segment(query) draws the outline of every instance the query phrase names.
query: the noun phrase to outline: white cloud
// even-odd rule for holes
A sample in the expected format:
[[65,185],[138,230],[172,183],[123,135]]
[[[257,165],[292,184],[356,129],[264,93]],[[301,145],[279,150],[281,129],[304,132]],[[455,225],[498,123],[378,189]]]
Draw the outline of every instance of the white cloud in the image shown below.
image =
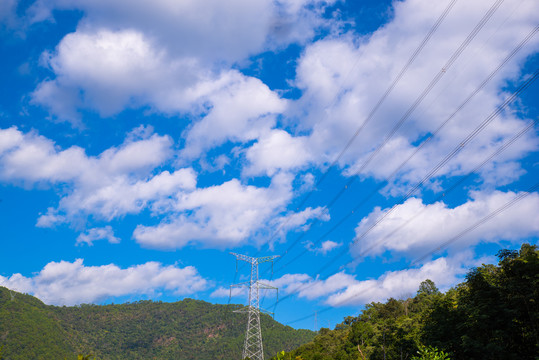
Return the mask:
[[[288,117],[301,119],[299,129],[310,134],[305,142],[318,163],[331,162],[343,148],[344,144],[360,126],[444,8],[445,3],[416,0],[395,3],[394,19],[373,33],[359,39],[351,34],[339,38],[329,37],[307,47],[298,63],[296,83],[303,91],[302,98],[289,105]],[[397,133],[386,145],[371,164],[362,171],[362,176],[384,179],[407,158],[425,135],[434,130],[488,75],[533,28],[539,19],[537,2],[525,1],[520,4],[504,3],[457,61]],[[364,163],[444,64],[491,5],[489,1],[458,2],[411,67],[341,159],[340,164],[348,175],[354,174]],[[538,51],[539,39],[536,35],[461,112],[457,114],[441,133],[408,163],[399,173],[396,185],[401,186],[418,181],[492,111],[507,95],[502,91],[508,83],[519,79],[521,66],[528,56]],[[511,111],[507,111],[494,121],[448,165],[441,169],[437,176],[461,175],[472,169],[521,128],[524,122]],[[492,175],[507,182],[514,181],[521,173],[517,160],[539,147],[537,136],[530,133],[496,161],[488,173],[482,173],[487,181]],[[508,176],[504,170],[509,167],[515,170]]]
[[129,295],[147,295],[155,297],[166,291],[178,296],[191,294],[205,290],[208,286],[208,281],[200,276],[195,268],[190,266],[182,268],[171,265],[165,266],[157,262],[149,262],[123,269],[113,264],[98,266],[85,266],[82,259],[78,259],[73,262],[62,261],[49,263],[38,273],[32,277],[25,277],[20,274],[15,274],[9,277],[0,276],[0,284],[14,290],[32,294],[48,304],[63,305],[71,305],[83,303],[95,303],[111,298]]
[[119,243],[120,239],[115,236],[111,226],[106,226],[102,228],[92,228],[88,230],[84,233],[79,235],[76,240],[77,244],[85,243],[91,246],[94,241],[101,240],[106,240],[110,243]]
[[173,59],[168,56],[167,50],[158,48],[144,34],[131,29],[115,31],[100,28],[94,32],[77,31],[64,37],[53,53],[43,53],[43,61],[56,75],[55,79],[42,81],[33,94],[33,101],[49,108],[50,112],[62,118],[70,120],[76,116],[77,108],[97,109],[102,116],[109,116],[119,112],[127,107],[139,107],[147,104],[165,113],[189,109],[192,101],[197,100],[189,92],[196,83],[204,80],[204,75],[195,59]]
[[33,102],[48,107],[51,113],[63,119],[73,121],[78,118],[77,109],[97,109],[102,116],[114,115],[127,107],[149,106],[155,111],[171,114],[191,113],[195,121],[185,133],[185,145],[181,158],[185,160],[198,157],[206,150],[229,141],[245,142],[256,139],[275,125],[275,115],[285,110],[286,102],[259,80],[242,74],[234,70],[213,71],[202,67],[195,58],[172,58],[167,49],[157,47],[148,36],[134,30],[114,31],[101,29],[94,32],[78,31],[68,35],[61,41],[54,53],[45,54],[44,61],[56,75],[55,79],[42,81],[33,93]]
[[[230,69],[230,64],[275,46],[297,40],[297,29],[312,29],[335,22],[320,20],[326,2],[304,0],[247,2],[236,0],[226,6],[212,0],[182,4],[161,0],[150,6],[144,2],[40,0],[32,8],[37,20],[48,17],[53,9],[81,9],[86,15],[76,32],[63,38],[55,52],[45,55],[45,61],[57,77],[41,83],[33,94],[35,102],[45,106],[56,116],[72,119],[77,117],[77,109],[96,109],[104,116],[116,113],[127,107],[149,106],[152,110],[169,114],[190,113],[193,122],[184,133],[185,141],[181,162],[199,158],[208,150],[230,141],[239,143],[256,142],[244,152],[248,163],[242,170],[243,176],[274,175],[278,170],[297,171],[310,164],[322,165],[334,159],[347,139],[354,133],[431,26],[446,4],[419,0],[394,3],[395,15],[392,21],[372,34],[359,38],[351,33],[338,37],[334,34],[307,46],[298,62],[295,84],[304,92],[298,101],[285,101],[259,80]],[[376,158],[361,174],[385,179],[414,149],[419,139],[433,130],[496,66],[538,21],[535,1],[527,0],[518,6],[505,2],[438,85]],[[361,166],[391,128],[447,60],[491,4],[485,0],[471,4],[458,2],[387,100],[341,160],[345,175],[351,175]],[[521,66],[527,56],[537,51],[539,40],[533,39],[466,108],[452,120],[446,129],[401,170],[392,186],[399,191],[419,179],[501,102],[506,82],[518,79]],[[459,175],[471,169],[524,123],[507,111],[437,175]],[[539,147],[537,136],[531,134],[524,137],[482,176],[486,179],[497,179],[506,183],[514,181],[522,172],[516,160]],[[282,112],[296,135],[278,128],[276,117]]]
[[415,268],[386,272],[377,279],[358,281],[355,275],[348,274],[343,271],[332,275],[326,279],[314,279],[306,274],[287,274],[278,279],[267,282],[273,286],[278,287],[280,292],[287,294],[294,294],[301,298],[305,298],[309,300],[320,299],[331,306],[354,306],[363,305],[367,303],[384,301],[391,297],[398,298],[404,295],[414,294],[423,280],[430,279],[435,282],[437,286],[444,291],[460,282],[470,266],[479,266],[483,262],[493,260],[484,258],[473,261],[471,253],[466,251],[449,258],[440,258],[424,264],[420,268]]
[[[376,209],[361,221],[356,229],[356,236],[363,236],[352,248],[352,252],[355,256],[378,255],[386,251],[397,252],[410,257],[415,257],[436,248],[441,244],[455,236],[516,197],[518,193],[495,191],[490,193],[484,192],[472,192],[470,200],[461,205],[451,208],[442,202],[425,205],[420,199],[412,198],[399,205],[365,236],[362,234],[390,209]],[[452,253],[482,242],[495,242],[503,240],[516,241],[531,236],[539,236],[539,224],[536,220],[536,215],[539,211],[539,194],[532,193],[512,207],[474,230],[466,234],[457,241],[448,246]],[[399,228],[409,221],[406,226]]]
[[62,150],[50,140],[34,133],[23,133],[14,128],[0,130],[0,179],[9,182],[20,182],[25,185],[44,184],[51,186],[66,185],[58,208],[50,208],[38,221],[38,226],[52,226],[57,221],[70,221],[77,217],[91,214],[103,219],[108,220],[131,213],[137,213],[150,206],[153,211],[159,212],[162,206],[166,206],[166,199],[180,190],[189,191],[196,187],[196,175],[191,168],[178,169],[172,173],[165,170],[153,176],[154,169],[164,164],[171,156],[172,140],[167,136],[159,136],[144,128],[137,128],[130,134],[121,146],[109,148],[97,156],[87,156],[83,149],[75,146]]
[[223,248],[238,245],[244,242],[251,236],[266,225],[273,215],[284,207],[292,195],[290,186],[291,177],[283,174],[273,178],[271,185],[266,188],[242,185],[238,180],[234,179],[222,184],[196,190],[189,193],[180,194],[172,206],[173,214],[168,222],[165,221],[156,226],[147,226],[139,225],[132,236],[143,246],[162,248],[180,248],[190,243],[201,242],[207,245]]
[[[60,187],[62,191],[58,206],[49,208],[38,218],[37,227],[52,227],[60,223],[68,223],[81,227],[90,216],[95,220],[109,221],[131,214],[139,214],[147,208],[159,221],[157,225],[149,226],[140,223],[132,235],[141,245],[158,248],[178,248],[197,242],[207,246],[222,248],[244,243],[250,238],[256,242],[257,234],[269,230],[276,222],[288,219],[281,232],[303,227],[311,218],[326,219],[330,218],[323,208],[307,209],[296,214],[292,213],[283,218],[273,219],[277,214],[283,210],[293,195],[292,186],[293,176],[285,173],[276,174],[267,188],[246,185],[235,179],[204,188],[197,188],[197,176],[192,168],[184,168],[173,171],[158,169],[171,159],[172,140],[168,137],[152,134],[151,129],[138,128],[131,132],[121,146],[109,148],[96,156],[87,156],[82,148],[76,147],[61,149],[50,140],[34,133],[23,133],[15,128],[0,130],[0,180],[15,183],[20,182],[28,186],[39,184]],[[90,243],[98,237],[112,239],[109,235],[90,231],[80,236],[78,241]]]
[[51,12],[56,9],[77,9],[86,12],[81,27],[92,28],[133,28],[153,36],[160,43],[171,49],[176,56],[200,58],[209,63],[220,61],[233,62],[242,60],[251,55],[276,46],[282,46],[291,42],[304,41],[314,36],[314,28],[326,25],[320,16],[324,6],[335,1],[301,0],[263,0],[254,2],[247,0],[231,0],[224,3],[217,0],[186,1],[160,0],[149,3],[143,0],[119,0],[115,1],[95,0],[37,0],[29,12],[35,22],[53,17]]
[[229,288],[219,287],[210,294],[210,297],[215,298],[225,298],[232,297],[245,296],[247,292],[247,288],[237,287]]
[[305,283],[312,281],[312,277],[307,274],[285,274],[279,278],[271,281],[263,281],[266,283],[270,284],[271,286],[278,287],[280,292],[287,294],[294,293],[298,291],[303,287]]
[[143,128],[136,128],[121,146],[110,148],[96,157],[88,157],[82,148],[75,146],[62,150],[57,147],[54,142],[33,132],[25,134],[13,127],[8,129],[0,129],[0,160],[2,164],[0,171],[0,178],[7,181],[20,181],[30,183],[43,182],[49,184],[64,182],[76,183],[89,187],[98,186],[120,175],[135,175],[146,174],[165,161],[172,155],[171,148],[172,143],[170,137],[147,133],[139,133]]
[[462,255],[458,259],[440,258],[425,264],[419,268],[408,269],[399,271],[387,272],[377,279],[360,281],[355,280],[348,283],[345,290],[334,294],[328,297],[326,301],[330,306],[353,306],[362,305],[372,302],[381,302],[386,301],[389,297],[397,298],[405,294],[414,294],[417,290],[421,282],[427,279],[434,281],[437,287],[446,289],[451,286],[462,280],[462,276],[468,271],[467,267],[462,266],[461,261],[466,260]]
[[[292,212],[286,215],[276,218],[272,223],[272,227],[276,229],[273,238],[281,237],[283,240],[287,232],[294,229],[298,231],[308,231],[311,225],[310,220],[328,221],[331,219],[327,208],[323,207],[319,207],[313,208],[309,207],[304,210],[297,212]],[[272,246],[273,242],[269,244]]]
[[152,177],[135,180],[124,177],[118,177],[92,190],[84,188],[74,190],[72,194],[61,199],[60,204],[60,209],[72,215],[80,214],[95,214],[104,219],[109,221],[127,214],[136,214],[149,206],[153,212],[160,213],[167,210],[170,206],[171,197],[175,196],[178,192],[189,191],[196,187],[196,177],[192,169],[181,169],[171,173],[166,170]]
[[317,279],[307,283],[305,287],[299,287],[298,297],[304,297],[310,300],[312,299],[329,296],[331,294],[347,287],[354,281],[354,276],[343,272],[339,272],[331,276],[324,280]]
[[292,170],[296,170],[306,166],[313,159],[307,147],[306,137],[293,137],[287,132],[283,130],[275,129],[260,137],[257,142],[246,151],[246,157],[250,164],[243,169],[244,175],[259,175],[263,174],[271,176],[280,170],[288,171]]
[[338,243],[330,240],[326,240],[320,244],[320,247],[316,248],[313,243],[309,241],[305,245],[308,250],[313,252],[320,253],[324,255],[336,248],[341,246],[342,244],[343,243]]
[[[64,37],[54,53],[44,53],[44,61],[57,77],[41,82],[33,94],[34,103],[46,106],[54,116],[71,121],[78,120],[77,109],[97,109],[102,116],[114,115],[127,107],[142,107],[148,105],[157,111],[167,113],[192,112],[195,116],[209,106],[214,109],[206,122],[198,127],[224,122],[221,118],[249,123],[266,114],[282,108],[281,101],[256,79],[240,76],[238,72],[231,70],[231,65],[261,51],[287,45],[291,42],[302,42],[314,36],[314,29],[327,25],[322,19],[323,9],[329,1],[304,0],[300,1],[281,1],[265,0],[259,1],[233,0],[226,3],[213,0],[182,2],[160,0],[150,4],[144,1],[95,1],[39,0],[28,11],[35,22],[51,18],[53,9],[80,9],[86,14],[79,24],[77,31]],[[219,129],[234,129],[234,124]],[[235,135],[240,136],[245,131],[236,131]]]
[[306,274],[286,274],[279,278],[271,281],[265,280],[263,282],[275,287],[278,287],[280,292],[287,294],[295,294],[299,297],[307,298],[309,301],[317,298],[329,296],[329,295],[345,288],[350,284],[355,282],[354,276],[343,272],[339,272],[324,280],[318,279],[319,278],[314,279],[310,276]]
[[185,147],[182,151],[182,157],[190,159],[200,156],[204,151],[220,145],[228,141],[239,142],[245,142],[256,139],[269,131],[275,124],[275,115],[285,110],[286,102],[259,80],[254,78],[246,77],[237,72],[232,71],[222,76],[216,84],[210,84],[216,89],[207,89],[203,87],[197,87],[197,91],[201,93],[201,99],[206,100],[209,107],[207,113],[201,120],[194,123],[186,132],[185,136],[186,140]]

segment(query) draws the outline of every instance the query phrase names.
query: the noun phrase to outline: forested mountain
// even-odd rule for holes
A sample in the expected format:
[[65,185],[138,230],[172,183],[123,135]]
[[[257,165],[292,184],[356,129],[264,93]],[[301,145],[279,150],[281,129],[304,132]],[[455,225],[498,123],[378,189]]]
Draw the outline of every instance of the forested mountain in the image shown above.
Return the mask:
[[[245,315],[232,312],[239,305],[213,305],[207,302],[189,299],[173,303],[145,301],[116,305],[84,305],[72,307],[47,306],[33,296],[12,292],[0,286],[0,343],[3,359],[51,359],[76,359],[78,354],[94,354],[96,359],[213,359],[236,359],[241,357],[246,321]],[[284,349],[290,350],[313,339],[314,333],[307,330],[295,330],[279,323],[263,314],[261,319],[266,359]]]
[[[356,317],[348,317],[333,330],[321,329],[317,335],[307,330],[295,330],[278,323],[264,315],[262,321],[266,359],[283,349],[290,352],[279,355],[280,359],[302,360],[413,359],[458,359],[539,359],[539,251],[536,246],[524,244],[519,251],[500,251],[498,266],[485,265],[471,270],[463,283],[445,293],[440,293],[431,280],[424,281],[414,297],[400,300],[390,299],[384,303],[371,303]],[[0,286],[0,343],[3,359],[75,359],[78,353],[93,354],[99,359],[238,359],[241,355],[245,325],[245,315],[231,312],[238,305],[214,305],[201,301],[189,299],[174,303],[145,301],[116,305],[86,305],[71,307],[48,306],[32,296],[12,292]]]
[[464,282],[444,294],[439,291],[431,280],[423,281],[415,297],[402,300],[390,299],[385,303],[370,303],[358,317],[348,317],[333,330],[321,329],[314,340],[291,352],[280,355],[278,359],[312,360],[403,359],[472,359],[539,359],[539,251],[536,246],[524,244],[519,251],[504,250],[498,253],[499,265],[486,265],[473,269],[468,273]]

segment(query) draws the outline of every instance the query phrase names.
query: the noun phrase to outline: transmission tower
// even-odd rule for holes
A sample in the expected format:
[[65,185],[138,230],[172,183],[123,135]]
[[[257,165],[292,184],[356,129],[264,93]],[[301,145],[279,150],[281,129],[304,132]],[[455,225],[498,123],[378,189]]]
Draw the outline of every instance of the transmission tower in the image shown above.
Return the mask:
[[251,264],[251,268],[250,281],[231,285],[230,290],[234,287],[248,287],[248,306],[235,312],[248,313],[248,318],[247,327],[243,351],[242,354],[242,359],[248,358],[252,360],[264,360],[263,348],[260,321],[260,312],[272,314],[267,311],[260,309],[259,298],[260,289],[265,289],[278,290],[277,288],[260,282],[258,279],[259,274],[258,269],[258,264],[266,262],[271,262],[279,256],[270,256],[257,258],[235,253],[230,253],[236,257],[236,263],[240,260]]

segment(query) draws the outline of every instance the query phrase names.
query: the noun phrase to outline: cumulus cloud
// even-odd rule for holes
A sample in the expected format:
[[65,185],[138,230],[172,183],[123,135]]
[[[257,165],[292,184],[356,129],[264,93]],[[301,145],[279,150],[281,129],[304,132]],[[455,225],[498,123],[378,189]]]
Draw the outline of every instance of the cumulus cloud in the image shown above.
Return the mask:
[[170,137],[152,134],[150,129],[136,128],[119,147],[109,148],[97,156],[87,156],[82,148],[73,146],[63,150],[59,148],[50,140],[35,133],[23,133],[16,128],[0,129],[0,179],[9,182],[20,183],[30,186],[41,184],[52,186],[65,184],[69,185],[68,190],[61,199],[59,207],[49,209],[38,222],[38,226],[52,226],[54,222],[72,219],[78,216],[92,214],[107,220],[130,213],[137,213],[150,205],[155,209],[160,207],[162,200],[182,189],[190,190],[196,187],[196,176],[193,170],[189,168],[180,169],[173,172],[163,171],[155,175],[151,174],[155,168],[165,163],[172,155]]
[[258,138],[275,126],[275,115],[285,110],[286,102],[259,80],[244,76],[237,72],[232,71],[222,76],[217,83],[211,84],[211,88],[201,87],[196,88],[209,106],[207,113],[201,119],[193,124],[185,133],[185,146],[182,152],[182,157],[189,159],[197,157],[204,151],[223,144],[228,141],[244,143]]
[[143,34],[133,30],[122,30],[116,31],[101,29],[94,32],[86,32],[80,31],[66,35],[57,47],[55,53],[43,53],[42,61],[57,75],[55,79],[42,81],[33,94],[33,102],[47,106],[54,115],[70,119],[75,116],[77,108],[89,108],[98,110],[102,116],[109,116],[119,112],[125,108],[148,104],[159,108],[164,112],[188,107],[189,99],[185,99],[184,93],[197,79],[195,74],[200,71],[196,62],[188,59],[173,60],[168,57],[166,51],[158,48]]
[[[363,234],[382,216],[390,210],[377,208],[367,216],[361,220],[356,229],[356,235],[362,237],[351,249],[352,254],[359,256],[378,255],[388,251],[414,257],[436,248],[441,244],[460,233],[463,229],[468,228],[513,199],[519,194],[512,192],[475,192],[470,193],[471,198],[461,205],[451,208],[441,201],[431,204],[424,204],[420,199],[414,198],[409,199],[404,203],[396,206],[383,220],[364,236]],[[537,236],[539,232],[539,225],[535,219],[536,215],[539,211],[539,194],[531,193],[515,206],[497,216],[464,236],[450,245],[450,252],[460,251],[464,248],[476,245],[480,242],[515,241],[531,236]]]
[[[159,220],[157,225],[139,224],[132,235],[143,246],[157,248],[180,248],[193,243],[222,248],[243,244],[249,239],[256,241],[256,235],[269,230],[270,226],[280,225],[281,234],[296,228],[307,230],[306,224],[312,219],[328,220],[329,216],[323,208],[309,208],[297,213],[290,213],[283,217],[276,217],[286,206],[293,195],[292,183],[295,176],[285,173],[274,174],[270,186],[264,187],[246,185],[235,178],[216,185],[201,188],[197,186],[197,175],[192,168],[183,168],[171,171],[160,169],[171,157],[172,140],[168,137],[155,134],[149,128],[137,128],[129,134],[122,145],[110,148],[95,156],[87,156],[82,148],[73,146],[62,150],[50,140],[35,133],[24,133],[15,128],[0,129],[0,180],[15,183],[19,182],[29,186],[40,184],[62,187],[63,191],[57,207],[50,207],[38,218],[37,227],[51,227],[63,223],[77,224],[91,217],[101,221],[109,221],[131,214],[138,214],[147,209]],[[91,244],[93,240],[108,239],[110,243],[116,241],[111,229],[106,227],[89,230],[78,238],[77,242]]]
[[150,4],[143,1],[94,1],[38,0],[27,11],[34,22],[50,19],[54,9],[81,9],[86,15],[80,23],[77,31],[64,37],[53,53],[43,53],[43,63],[53,71],[55,78],[41,82],[33,93],[33,101],[48,108],[53,115],[62,119],[73,121],[78,119],[77,109],[96,109],[103,117],[115,114],[127,107],[151,106],[156,111],[167,113],[189,112],[195,115],[209,106],[213,109],[207,121],[199,127],[222,122],[219,118],[226,114],[226,118],[246,122],[275,110],[278,99],[259,81],[250,77],[238,82],[239,73],[231,70],[231,65],[261,51],[281,47],[293,42],[302,42],[313,37],[315,29],[326,26],[322,16],[324,7],[335,1],[303,0],[299,1],[279,0],[248,1],[234,0],[225,4],[214,0],[179,3],[167,0],[160,0]]
[[355,280],[348,282],[345,289],[329,296],[326,301],[330,306],[352,306],[363,305],[370,302],[381,302],[386,300],[391,297],[397,298],[405,294],[412,294],[416,292],[421,282],[427,279],[433,280],[439,288],[447,288],[459,282],[468,270],[467,268],[461,265],[461,261],[447,258],[440,258],[425,264],[419,268],[415,268],[391,272],[387,272],[377,279],[360,281]]
[[329,252],[336,248],[340,247],[343,243],[338,243],[330,240],[326,240],[320,244],[320,247],[315,247],[313,243],[309,241],[310,242],[306,242],[305,247],[310,251],[318,253],[325,255]]
[[[361,176],[385,179],[413,152],[420,142],[440,124],[497,66],[518,43],[534,28],[538,18],[536,6],[533,1],[526,1],[519,5],[504,3],[444,76],[408,118],[403,127],[390,139],[367,167],[363,166],[393,127],[402,117],[447,61],[492,4],[485,0],[472,3],[457,3],[423,50],[373,117],[365,126],[340,160],[340,165],[349,176],[361,171]],[[298,127],[303,131],[311,132],[305,142],[318,163],[333,161],[343,148],[343,139],[348,140],[362,124],[434,22],[446,4],[415,0],[394,3],[394,19],[373,33],[359,39],[353,36],[329,37],[307,47],[298,63],[296,85],[303,90],[302,98],[290,105],[287,115],[303,120]],[[396,186],[418,181],[492,111],[508,95],[502,91],[508,82],[519,80],[521,67],[526,58],[538,50],[539,40],[535,36],[473,99],[464,109],[456,114],[440,134],[429,142],[397,175]],[[438,176],[451,176],[464,174],[489,155],[504,141],[520,130],[524,123],[513,111],[506,111],[494,121],[450,163],[439,171]],[[493,175],[500,180],[506,173],[506,182],[514,181],[521,174],[517,160],[538,147],[537,136],[528,133],[484,175],[486,180]],[[516,170],[510,179],[505,171],[506,166]]]
[[284,130],[275,129],[258,138],[257,142],[250,147],[246,152],[246,157],[250,164],[243,169],[244,175],[259,175],[263,174],[271,176],[280,170],[288,171],[301,169],[307,165],[313,159],[307,146],[306,137],[301,136],[294,137]]
[[154,297],[160,296],[164,292],[169,292],[178,296],[188,295],[205,290],[208,286],[208,281],[199,275],[196,269],[190,266],[182,268],[171,265],[166,266],[157,262],[149,262],[123,269],[113,264],[98,266],[85,266],[82,259],[78,259],[73,262],[63,261],[49,263],[38,273],[32,277],[27,277],[17,274],[7,277],[0,276],[0,284],[13,290],[32,294],[48,304],[61,305],[72,305],[84,303],[94,303],[117,297],[129,295],[148,295]]
[[266,188],[243,185],[237,180],[233,179],[220,185],[195,190],[189,193],[181,194],[172,205],[172,209],[176,213],[170,217],[169,222],[165,221],[156,226],[147,226],[139,225],[132,235],[142,246],[162,248],[179,248],[196,241],[202,241],[208,245],[219,247],[237,246],[245,241],[250,235],[254,235],[259,229],[263,228],[275,213],[287,204],[291,196],[291,178],[285,174],[273,178],[272,183]]
[[32,184],[40,182],[51,184],[62,182],[75,182],[85,186],[92,187],[108,181],[119,175],[138,175],[147,173],[167,160],[172,154],[170,149],[172,142],[168,136],[161,136],[147,132],[140,132],[146,128],[136,128],[121,146],[110,148],[96,157],[88,157],[82,148],[75,146],[62,150],[57,147],[53,141],[34,132],[24,133],[13,127],[6,129],[0,129],[0,160],[2,164],[0,171],[0,179],[8,181],[20,181]]
[[[291,230],[295,229],[298,231],[308,231],[311,225],[311,220],[316,221],[330,221],[330,216],[327,207],[319,207],[313,208],[309,207],[304,210],[297,212],[292,212],[280,217],[275,218],[272,222],[273,228],[277,229],[274,238],[278,236],[283,237]],[[270,244],[271,247],[273,244]]]
[[[334,307],[363,305],[367,303],[384,301],[391,297],[398,298],[407,294],[412,294],[416,292],[421,282],[427,279],[433,280],[440,289],[445,290],[461,281],[463,277],[471,266],[477,266],[484,262],[488,262],[493,259],[484,258],[473,260],[473,255],[467,250],[455,256],[441,258],[425,263],[421,267],[392,271],[388,271],[376,279],[358,281],[356,275],[348,274],[343,271],[334,274],[325,279],[313,278],[306,274],[286,274],[278,279],[267,282],[273,286],[278,287],[281,292],[310,300],[320,299],[327,304]],[[220,291],[215,294],[225,293]]]
[[[236,0],[226,6],[212,0],[182,4],[161,0],[151,6],[141,1],[96,1],[40,0],[31,9],[36,21],[50,17],[53,9],[80,9],[86,14],[76,32],[66,36],[52,53],[44,53],[43,60],[56,76],[40,83],[33,94],[33,101],[48,108],[53,115],[69,119],[77,118],[77,109],[95,109],[105,117],[127,108],[148,106],[155,111],[171,114],[189,113],[193,122],[184,133],[185,141],[182,158],[187,161],[198,158],[206,151],[230,141],[244,144],[256,141],[244,151],[247,164],[242,170],[244,176],[271,176],[280,170],[297,171],[309,165],[322,165],[333,160],[343,150],[343,144],[358,128],[432,25],[445,4],[420,0],[394,3],[394,18],[372,34],[359,37],[352,33],[328,36],[306,46],[299,60],[294,85],[302,91],[300,100],[286,101],[259,80],[231,69],[230,64],[276,46],[299,40],[297,33],[311,34],[302,39],[312,38],[312,30],[336,21],[322,20],[325,7],[334,2],[313,0],[248,2]],[[384,146],[369,167],[362,166],[389,131],[443,66],[491,4],[486,1],[457,3],[405,75],[341,159],[340,164],[346,175],[353,175],[361,168],[361,175],[384,179],[412,153],[421,139],[433,131],[535,25],[538,19],[533,0],[527,0],[518,5],[504,3],[436,86],[397,134]],[[393,185],[399,189],[419,179],[483,119],[502,100],[507,82],[519,79],[521,67],[527,56],[537,51],[539,40],[534,38],[499,73],[450,124],[400,171]],[[487,128],[451,162],[437,176],[459,175],[469,170],[524,122],[509,110]],[[517,160],[539,146],[536,135],[527,135],[482,176],[486,179],[498,179],[508,184],[522,173]],[[297,134],[280,128],[276,119],[281,113]]]
[[275,125],[275,115],[285,110],[286,102],[258,79],[246,76],[235,70],[214,71],[204,68],[196,58],[172,58],[167,48],[159,48],[147,35],[131,29],[114,31],[100,28],[95,32],[78,31],[63,38],[55,52],[43,54],[43,60],[55,74],[56,78],[41,82],[32,95],[33,103],[45,106],[55,116],[72,121],[78,120],[78,109],[95,109],[104,117],[118,113],[127,108],[148,106],[155,111],[165,113],[191,113],[195,121],[185,133],[185,144],[181,158],[185,160],[199,157],[202,152],[229,141],[244,142],[256,139]]
[[179,2],[168,0],[160,0],[149,3],[142,0],[121,0],[112,2],[101,0],[37,0],[28,12],[35,22],[53,18],[53,10],[82,10],[86,15],[82,22],[84,27],[101,28],[135,28],[142,32],[150,34],[160,43],[171,49],[176,56],[195,57],[210,63],[217,61],[236,62],[261,51],[312,38],[315,29],[326,25],[322,17],[324,7],[335,2],[334,0],[325,1],[315,0],[263,0],[254,2],[246,0],[232,0],[225,3],[215,0],[205,0],[193,2]]
[[219,287],[213,291],[210,295],[210,297],[215,298],[222,298],[235,297],[242,296],[246,295],[247,291],[246,288],[239,287],[227,288],[221,287]]
[[111,226],[106,226],[102,228],[92,228],[88,230],[84,233],[79,235],[76,240],[77,244],[85,243],[91,246],[94,241],[101,240],[106,240],[110,243],[119,243],[120,239],[115,236]]

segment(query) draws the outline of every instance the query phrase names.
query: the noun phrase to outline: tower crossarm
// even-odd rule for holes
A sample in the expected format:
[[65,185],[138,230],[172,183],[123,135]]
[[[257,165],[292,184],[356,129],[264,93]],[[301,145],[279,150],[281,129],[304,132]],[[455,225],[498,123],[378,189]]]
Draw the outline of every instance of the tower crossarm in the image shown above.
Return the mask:
[[230,254],[236,257],[237,260],[240,260],[245,261],[251,264],[255,263],[257,259],[258,258],[251,257],[246,255],[234,253],[231,252]]
[[279,255],[272,255],[274,256],[269,256],[257,258],[258,259],[258,263],[270,262],[279,257]]
[[277,255],[269,256],[256,258],[241,254],[239,254],[231,252],[230,254],[236,257],[237,260],[241,260],[247,262],[251,264],[259,264],[261,263],[273,261],[274,259],[280,257]]
[[258,281],[257,284],[258,288],[261,289],[278,290],[278,288],[267,284],[261,283],[263,282]]
[[230,288],[237,288],[248,287],[250,286],[250,282],[248,281],[244,282],[243,282],[230,285]]

